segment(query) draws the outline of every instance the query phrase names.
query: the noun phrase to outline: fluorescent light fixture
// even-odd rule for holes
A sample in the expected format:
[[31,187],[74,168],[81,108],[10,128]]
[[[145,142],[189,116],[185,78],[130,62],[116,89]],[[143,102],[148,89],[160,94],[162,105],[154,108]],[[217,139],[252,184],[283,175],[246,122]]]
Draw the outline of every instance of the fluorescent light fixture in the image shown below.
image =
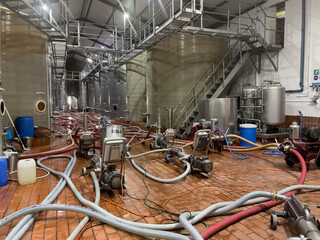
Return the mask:
[[46,4],[42,4],[42,8],[47,11],[48,11],[48,6]]
[[92,63],[94,61],[90,58],[88,58],[86,59],[88,63]]
[[280,11],[276,13],[276,17],[279,18],[285,18],[285,11],[283,10],[284,11]]

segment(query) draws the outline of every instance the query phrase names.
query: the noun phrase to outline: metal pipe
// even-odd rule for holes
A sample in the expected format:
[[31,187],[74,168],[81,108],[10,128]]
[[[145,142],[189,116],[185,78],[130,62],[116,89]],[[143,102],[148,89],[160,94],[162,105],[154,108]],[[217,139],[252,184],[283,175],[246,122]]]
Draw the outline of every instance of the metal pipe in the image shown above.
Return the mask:
[[88,116],[87,115],[83,115],[83,125],[85,133],[87,130],[88,132]]

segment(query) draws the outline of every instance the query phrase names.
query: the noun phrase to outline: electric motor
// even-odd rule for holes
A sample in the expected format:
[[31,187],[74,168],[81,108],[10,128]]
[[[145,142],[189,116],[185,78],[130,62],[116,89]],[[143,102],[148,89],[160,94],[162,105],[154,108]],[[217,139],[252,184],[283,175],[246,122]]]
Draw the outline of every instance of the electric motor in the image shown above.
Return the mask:
[[209,160],[207,156],[203,156],[205,157],[195,157],[193,160],[192,168],[200,170],[201,172],[208,173],[212,171],[213,169],[213,165],[211,161]]
[[121,173],[115,170],[116,171],[113,171],[104,175],[104,182],[112,189],[120,189],[121,187]]
[[103,178],[103,184],[108,190],[115,189],[120,189],[121,187],[121,180],[122,176],[120,172],[116,170],[116,168],[115,164],[109,164],[107,165],[107,169],[104,173]]

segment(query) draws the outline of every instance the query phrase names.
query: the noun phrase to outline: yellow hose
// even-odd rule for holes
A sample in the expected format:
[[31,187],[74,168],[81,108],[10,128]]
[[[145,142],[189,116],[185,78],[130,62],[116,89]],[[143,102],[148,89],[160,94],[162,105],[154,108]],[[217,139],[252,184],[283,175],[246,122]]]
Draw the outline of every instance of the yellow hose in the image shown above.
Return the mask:
[[182,146],[182,148],[183,148],[193,145],[193,142],[189,142],[191,143],[188,143]]
[[271,143],[264,145],[260,145],[256,143],[254,143],[240,136],[232,134],[227,135],[228,138],[237,138],[250,144],[256,146],[246,149],[236,149],[237,152],[243,152],[259,150],[264,149],[277,149],[277,144],[275,143]]

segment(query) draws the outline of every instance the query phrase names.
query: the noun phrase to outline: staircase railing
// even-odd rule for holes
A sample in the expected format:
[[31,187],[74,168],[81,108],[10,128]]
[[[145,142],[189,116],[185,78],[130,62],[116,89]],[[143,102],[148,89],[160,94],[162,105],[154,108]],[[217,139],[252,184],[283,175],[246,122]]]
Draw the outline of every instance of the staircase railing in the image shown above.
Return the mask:
[[227,52],[218,64],[215,67],[214,64],[210,64],[200,76],[181,102],[178,106],[174,108],[173,113],[176,119],[175,123],[175,127],[178,128],[191,116],[193,112],[198,106],[198,101],[205,98],[209,90],[211,90],[215,83],[222,84],[230,71],[230,64],[234,62],[237,58],[242,62],[242,52],[245,45],[238,39]]

